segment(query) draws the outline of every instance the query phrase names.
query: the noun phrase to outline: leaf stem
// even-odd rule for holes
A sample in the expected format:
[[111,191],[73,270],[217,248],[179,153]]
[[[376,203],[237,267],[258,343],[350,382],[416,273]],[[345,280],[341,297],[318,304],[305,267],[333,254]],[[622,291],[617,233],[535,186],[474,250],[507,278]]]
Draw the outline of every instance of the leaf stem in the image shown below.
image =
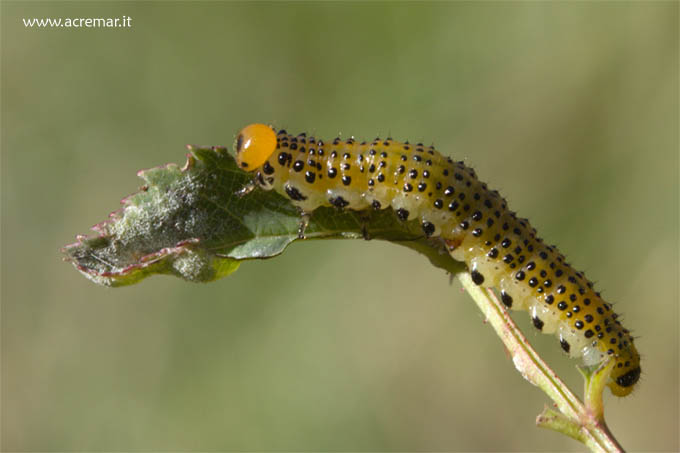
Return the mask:
[[555,430],[583,442],[592,452],[624,452],[621,446],[609,431],[604,420],[602,401],[602,391],[613,365],[611,361],[604,362],[593,374],[584,373],[586,380],[586,406],[577,397],[545,362],[532,347],[491,289],[478,286],[473,282],[468,272],[459,272],[455,275],[473,299],[510,353],[515,366],[525,379],[542,389],[554,402],[560,413],[548,407],[538,417],[536,422],[538,426]]

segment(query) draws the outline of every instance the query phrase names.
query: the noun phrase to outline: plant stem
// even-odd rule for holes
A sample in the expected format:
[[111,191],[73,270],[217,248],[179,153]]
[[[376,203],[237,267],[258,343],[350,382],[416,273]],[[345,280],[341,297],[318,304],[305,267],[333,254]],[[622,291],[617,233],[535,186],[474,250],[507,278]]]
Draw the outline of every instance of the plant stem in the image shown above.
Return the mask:
[[604,385],[611,369],[612,362],[605,362],[593,375],[586,375],[586,388],[587,402],[593,401],[593,406],[586,406],[580,400],[539,356],[519,329],[491,289],[479,287],[472,280],[468,272],[464,271],[455,275],[468,292],[511,354],[514,365],[524,378],[544,391],[554,402],[560,413],[548,408],[537,418],[537,425],[557,431],[581,441],[593,452],[622,452],[623,449],[605,425],[601,397]]

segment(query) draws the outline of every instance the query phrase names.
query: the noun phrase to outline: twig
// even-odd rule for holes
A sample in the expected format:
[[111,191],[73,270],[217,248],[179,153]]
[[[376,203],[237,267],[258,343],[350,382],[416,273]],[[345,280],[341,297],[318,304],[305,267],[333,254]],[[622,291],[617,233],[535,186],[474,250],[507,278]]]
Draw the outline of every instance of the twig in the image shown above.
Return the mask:
[[586,381],[585,388],[585,404],[569,390],[567,386],[534,350],[491,289],[479,287],[472,280],[468,272],[458,272],[456,276],[473,299],[510,353],[515,366],[525,379],[542,389],[554,402],[559,412],[547,407],[535,420],[538,426],[555,430],[582,442],[593,452],[621,452],[625,451],[609,431],[604,420],[604,411],[602,401],[602,394],[613,365],[613,361],[606,361],[592,373],[585,369],[580,369]]

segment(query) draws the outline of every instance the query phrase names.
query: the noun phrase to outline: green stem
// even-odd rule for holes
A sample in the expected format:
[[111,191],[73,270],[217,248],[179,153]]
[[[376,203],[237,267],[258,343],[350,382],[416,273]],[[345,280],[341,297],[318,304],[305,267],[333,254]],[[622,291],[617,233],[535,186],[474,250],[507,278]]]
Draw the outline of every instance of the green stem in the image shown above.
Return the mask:
[[549,366],[542,360],[516,325],[506,310],[491,289],[479,287],[472,280],[468,272],[458,272],[456,276],[470,295],[511,354],[515,366],[525,379],[542,389],[554,402],[560,413],[548,408],[537,418],[537,426],[555,430],[583,442],[592,452],[622,452],[623,449],[610,432],[605,424],[601,397],[604,385],[611,369],[611,362],[606,362],[594,373],[586,378],[586,401],[589,405],[585,405],[568,388]]

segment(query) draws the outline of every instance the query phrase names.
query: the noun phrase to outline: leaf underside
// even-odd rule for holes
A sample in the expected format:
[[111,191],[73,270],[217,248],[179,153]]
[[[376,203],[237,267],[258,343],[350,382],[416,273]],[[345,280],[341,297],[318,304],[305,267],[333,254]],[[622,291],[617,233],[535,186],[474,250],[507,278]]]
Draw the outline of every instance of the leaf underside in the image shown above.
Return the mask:
[[[208,282],[235,272],[242,260],[271,258],[283,252],[288,245],[297,240],[301,214],[288,199],[273,191],[264,191],[257,188],[243,197],[236,194],[251,181],[251,175],[239,169],[225,147],[189,147],[188,159],[184,167],[171,164],[142,171],[137,174],[145,181],[140,191],[122,200],[123,207],[111,214],[109,219],[93,227],[97,234],[90,237],[78,236],[76,242],[63,248],[67,260],[92,281],[107,286],[122,286],[135,283],[152,274],[170,274],[195,282]],[[398,219],[392,209],[356,211],[322,207],[311,213],[304,240],[317,239],[376,239],[390,241],[413,249],[427,256],[434,265],[453,273],[464,269],[464,265],[452,259],[439,239],[426,239],[417,221],[403,222]]]

